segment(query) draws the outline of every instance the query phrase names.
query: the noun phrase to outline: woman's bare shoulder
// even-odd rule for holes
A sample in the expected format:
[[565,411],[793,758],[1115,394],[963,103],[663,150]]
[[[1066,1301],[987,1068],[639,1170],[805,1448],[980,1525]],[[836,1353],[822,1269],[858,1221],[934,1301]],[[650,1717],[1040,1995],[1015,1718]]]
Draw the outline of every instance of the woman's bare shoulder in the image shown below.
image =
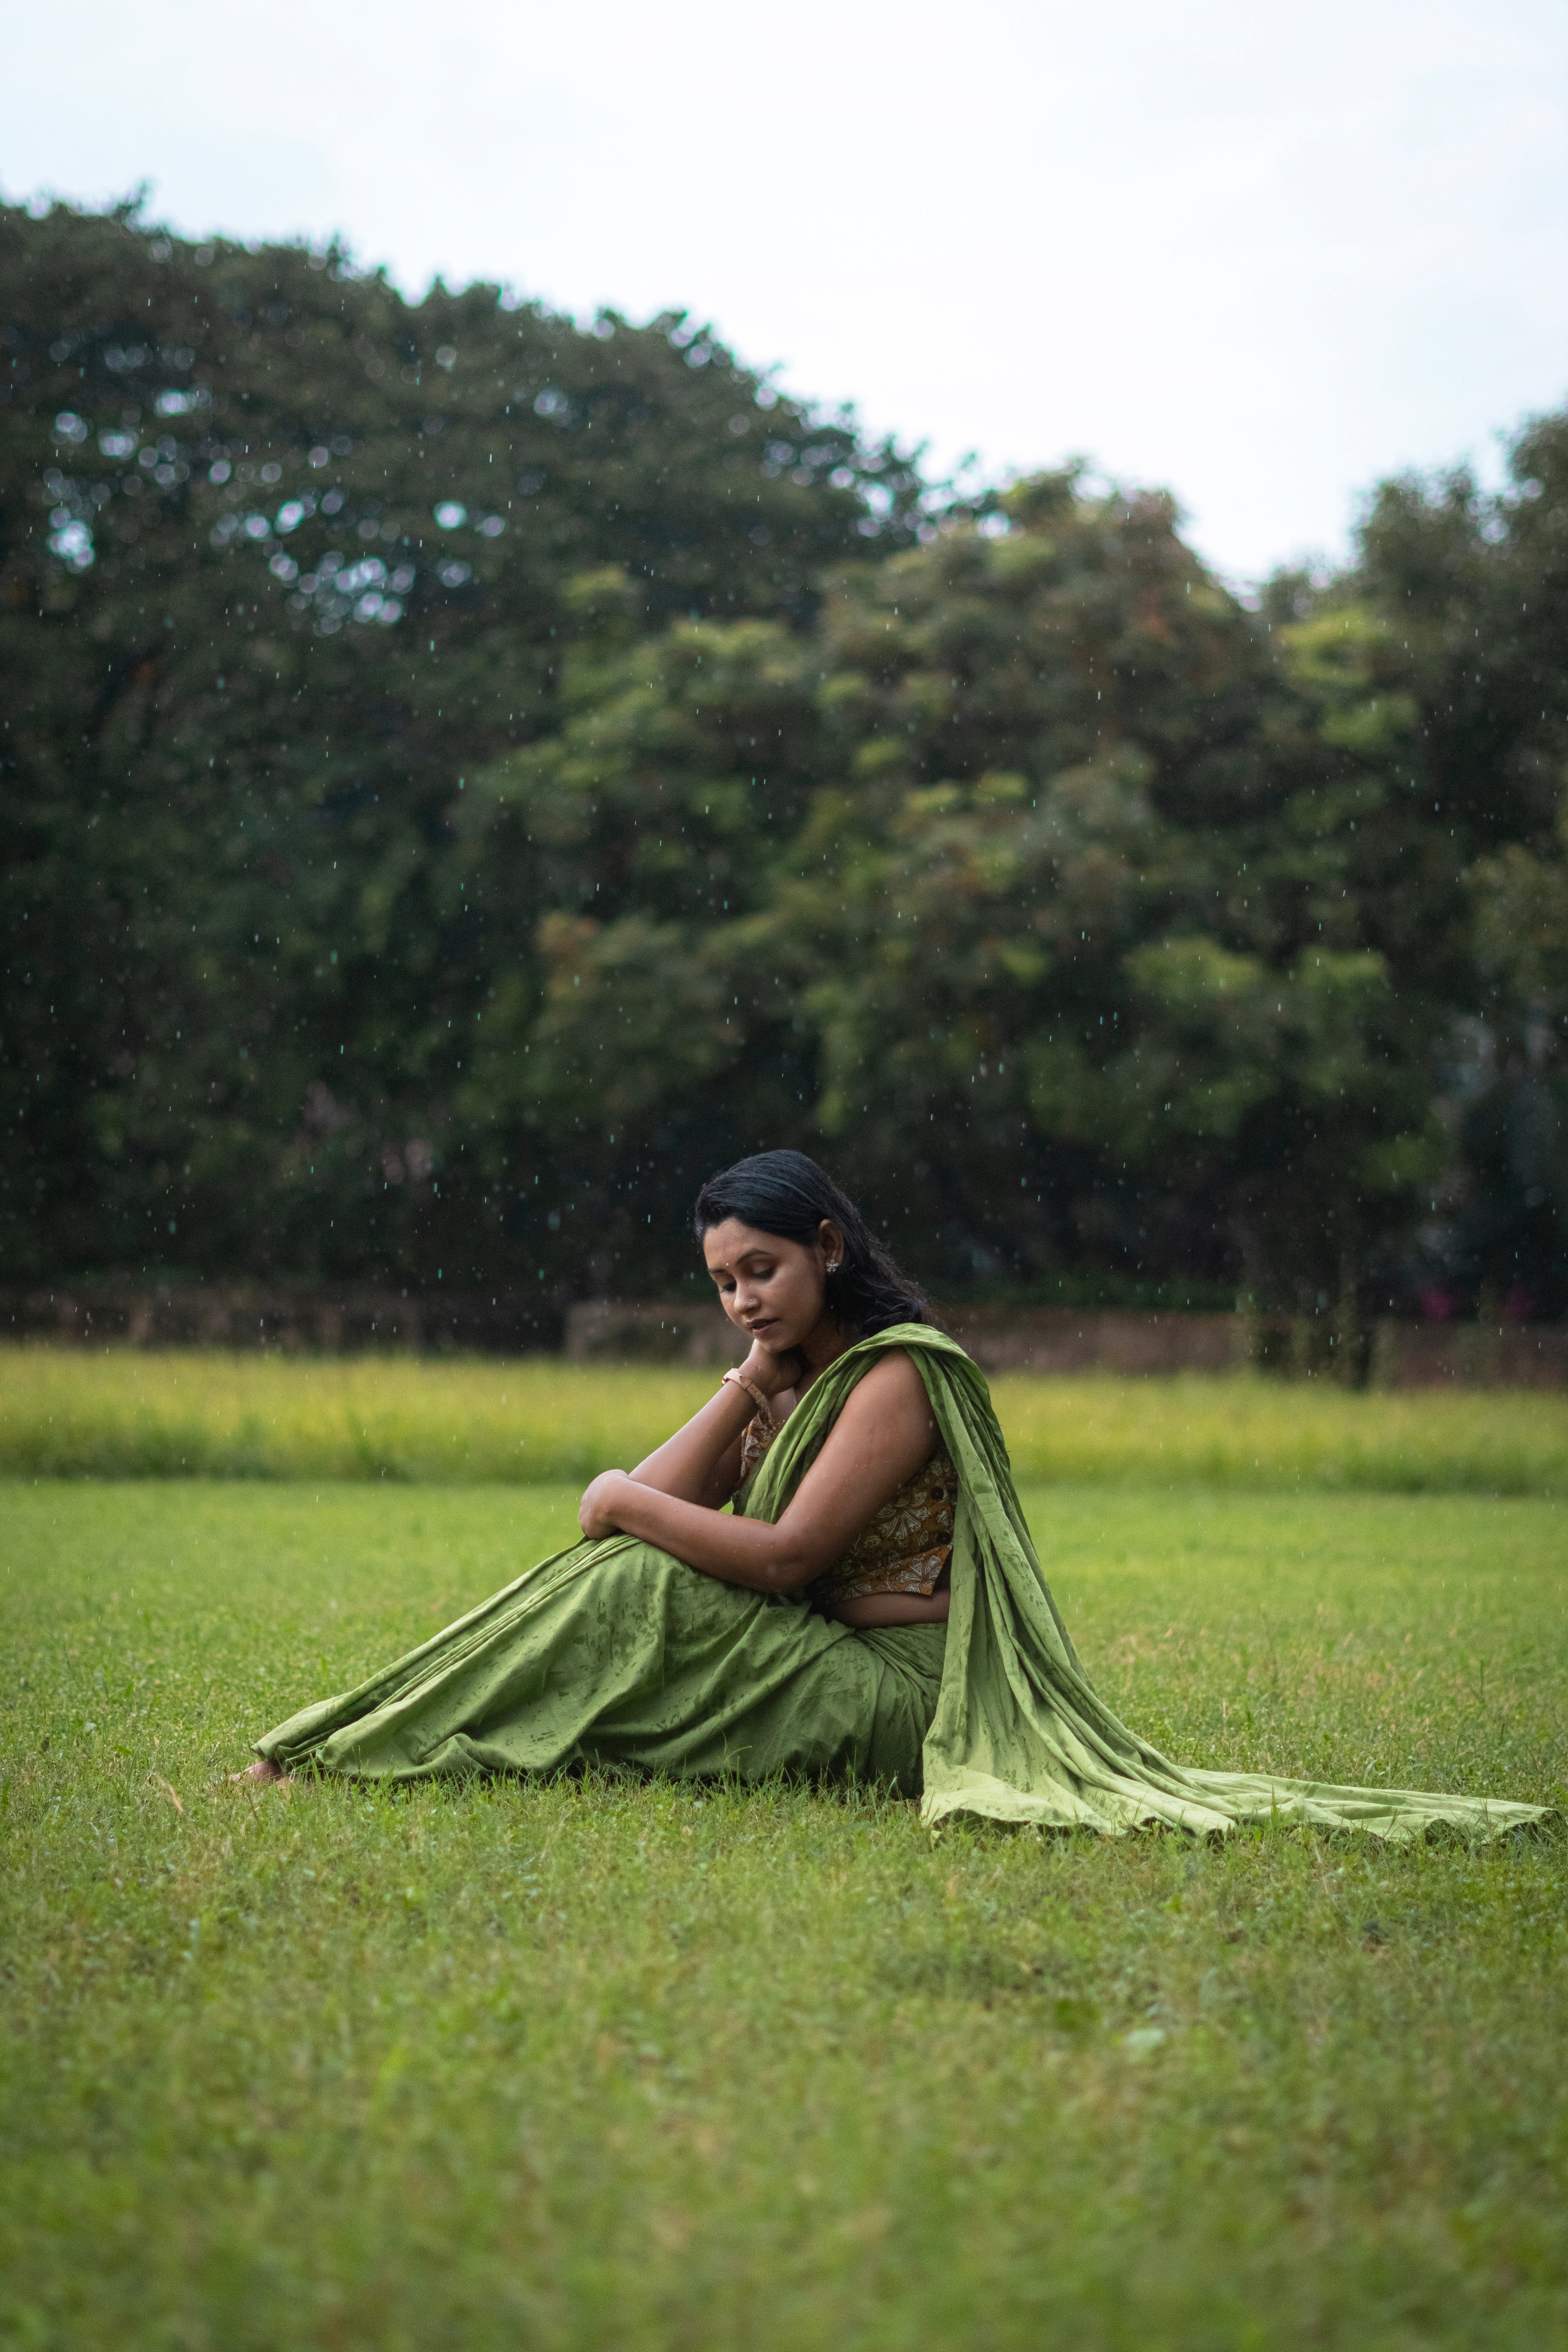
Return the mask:
[[930,1457],[939,1432],[916,1364],[903,1351],[890,1351],[879,1357],[849,1391],[825,1436],[819,1454],[803,1482],[797,1500],[829,1492],[844,1482],[865,1507],[849,1531],[858,1532],[876,1511]]
[[925,1384],[912,1358],[902,1349],[887,1350],[864,1375],[850,1392],[844,1408],[845,1414],[886,1416],[889,1412],[919,1412],[929,1417],[930,1406]]

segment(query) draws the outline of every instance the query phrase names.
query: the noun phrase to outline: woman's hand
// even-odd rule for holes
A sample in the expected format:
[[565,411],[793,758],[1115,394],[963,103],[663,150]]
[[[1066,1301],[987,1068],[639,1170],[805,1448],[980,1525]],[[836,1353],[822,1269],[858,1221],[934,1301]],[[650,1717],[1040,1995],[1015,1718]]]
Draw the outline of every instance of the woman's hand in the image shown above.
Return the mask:
[[609,1470],[598,1475],[583,1493],[578,1510],[579,1523],[584,1536],[595,1539],[623,1531],[623,1523],[616,1507],[627,1490],[635,1488],[635,1482],[626,1474],[618,1470]]
[[[613,1471],[594,1481],[583,1496],[579,1517],[584,1534],[593,1538],[622,1531],[721,1581],[767,1595],[798,1592],[844,1552],[879,1508],[929,1460],[939,1434],[921,1374],[908,1354],[894,1350],[872,1366],[848,1394],[817,1456],[777,1524],[727,1514],[718,1506]],[[729,1445],[738,1454],[741,1406],[729,1386],[705,1406],[697,1420],[736,1432]],[[777,1357],[757,1368],[777,1374]]]
[[805,1360],[797,1349],[790,1349],[780,1353],[767,1348],[760,1341],[753,1340],[747,1357],[739,1369],[742,1374],[770,1399],[797,1385],[805,1375]]

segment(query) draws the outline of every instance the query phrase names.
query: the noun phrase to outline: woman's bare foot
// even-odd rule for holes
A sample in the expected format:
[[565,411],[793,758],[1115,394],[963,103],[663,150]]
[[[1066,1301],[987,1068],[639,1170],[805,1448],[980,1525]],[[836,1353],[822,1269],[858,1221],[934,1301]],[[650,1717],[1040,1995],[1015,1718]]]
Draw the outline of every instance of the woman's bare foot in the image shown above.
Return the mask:
[[271,1759],[258,1759],[245,1769],[229,1776],[230,1781],[243,1784],[291,1785],[291,1776]]

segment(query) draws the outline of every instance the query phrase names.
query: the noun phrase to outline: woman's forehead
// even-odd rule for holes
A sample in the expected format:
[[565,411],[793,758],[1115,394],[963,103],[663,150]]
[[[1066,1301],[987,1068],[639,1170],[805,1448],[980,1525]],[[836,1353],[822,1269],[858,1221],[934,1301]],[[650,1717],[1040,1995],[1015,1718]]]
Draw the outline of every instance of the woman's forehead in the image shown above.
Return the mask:
[[739,1263],[754,1254],[777,1256],[793,1245],[785,1240],[732,1218],[707,1229],[702,1241],[705,1260],[711,1271]]

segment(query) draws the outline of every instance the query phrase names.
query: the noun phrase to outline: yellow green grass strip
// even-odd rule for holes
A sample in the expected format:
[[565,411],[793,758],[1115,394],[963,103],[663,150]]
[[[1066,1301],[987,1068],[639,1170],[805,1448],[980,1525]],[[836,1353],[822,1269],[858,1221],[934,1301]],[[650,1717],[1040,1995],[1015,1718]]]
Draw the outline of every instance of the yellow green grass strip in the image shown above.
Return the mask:
[[[675,1368],[574,1365],[552,1360],[292,1359],[268,1355],[0,1347],[0,1474],[35,1477],[195,1477],[533,1484],[585,1480],[609,1464],[629,1466],[711,1392],[713,1375]],[[994,1389],[1018,1475],[1031,1479],[1394,1492],[1568,1496],[1568,1397],[1508,1392],[1348,1393],[1326,1382],[1283,1383],[1259,1376],[1159,1381],[1002,1377]]]

